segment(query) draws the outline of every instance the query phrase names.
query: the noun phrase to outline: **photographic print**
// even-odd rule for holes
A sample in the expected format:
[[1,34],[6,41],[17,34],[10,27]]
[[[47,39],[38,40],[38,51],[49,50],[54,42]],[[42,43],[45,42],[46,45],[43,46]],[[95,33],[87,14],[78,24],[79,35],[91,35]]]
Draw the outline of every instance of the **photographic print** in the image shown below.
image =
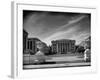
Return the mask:
[[80,7],[76,6],[71,6],[47,5],[35,4],[27,3],[23,3],[13,2],[12,5],[12,15],[12,43],[11,68],[11,76],[15,78],[17,77],[21,78],[38,77],[49,76],[63,75],[81,73],[88,73],[96,72],[97,70],[97,53],[96,48],[97,48],[95,44],[96,42],[96,38],[95,40],[96,33],[95,33],[97,28],[96,25],[96,8],[91,8],[82,6]]
[[24,70],[31,69],[50,68],[56,68],[67,67],[65,68],[74,67],[82,67],[91,66],[91,13],[74,12],[70,12],[52,11],[32,10],[27,10],[24,9],[22,14],[23,16],[23,55],[23,68]]

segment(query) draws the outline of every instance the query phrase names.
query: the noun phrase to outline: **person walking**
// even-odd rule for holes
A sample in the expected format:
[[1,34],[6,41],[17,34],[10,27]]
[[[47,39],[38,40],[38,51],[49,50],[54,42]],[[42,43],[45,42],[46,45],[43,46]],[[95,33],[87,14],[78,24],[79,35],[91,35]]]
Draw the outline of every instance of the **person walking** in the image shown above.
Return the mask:
[[89,48],[86,48],[84,52],[84,61],[90,61],[91,59],[91,53]]

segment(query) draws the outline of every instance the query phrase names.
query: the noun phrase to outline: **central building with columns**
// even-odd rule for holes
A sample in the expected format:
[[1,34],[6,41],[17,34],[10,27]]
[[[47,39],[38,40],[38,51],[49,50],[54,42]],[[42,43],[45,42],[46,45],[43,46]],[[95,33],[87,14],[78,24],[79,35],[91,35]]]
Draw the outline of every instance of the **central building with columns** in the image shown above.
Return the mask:
[[55,40],[51,41],[52,45],[52,52],[59,54],[67,54],[69,52],[74,52],[75,50],[75,40],[63,39],[59,39],[61,40]]

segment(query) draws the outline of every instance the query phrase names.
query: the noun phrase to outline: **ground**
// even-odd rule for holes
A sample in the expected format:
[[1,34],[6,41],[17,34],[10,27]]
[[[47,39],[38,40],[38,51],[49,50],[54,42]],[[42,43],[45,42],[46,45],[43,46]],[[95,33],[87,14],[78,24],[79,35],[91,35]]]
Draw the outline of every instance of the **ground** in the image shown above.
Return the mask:
[[30,55],[32,56],[26,58],[26,62],[29,63],[31,64],[27,64],[22,67],[25,69],[29,69],[40,68],[44,68],[57,67],[72,67],[85,66],[89,66],[92,64],[89,62],[85,62],[83,56],[83,54],[61,54],[63,55],[59,54],[58,55],[54,55],[46,56],[45,55],[46,63],[42,64],[36,64],[38,65],[32,64],[34,59],[35,59],[34,55]]

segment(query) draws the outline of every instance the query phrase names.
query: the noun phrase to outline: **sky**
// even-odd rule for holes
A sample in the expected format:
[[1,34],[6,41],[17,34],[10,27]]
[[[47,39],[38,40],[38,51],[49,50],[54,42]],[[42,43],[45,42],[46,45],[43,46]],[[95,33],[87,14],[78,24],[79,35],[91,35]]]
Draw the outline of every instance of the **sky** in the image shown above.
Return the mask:
[[87,13],[76,13],[62,12],[40,11],[32,11],[24,10],[23,13],[23,27],[28,33],[28,37],[31,38],[38,38],[42,41],[46,43],[47,45],[51,45],[51,41],[53,40],[64,39],[69,39],[76,40],[76,44],[79,44],[85,39],[91,35],[91,14]]

